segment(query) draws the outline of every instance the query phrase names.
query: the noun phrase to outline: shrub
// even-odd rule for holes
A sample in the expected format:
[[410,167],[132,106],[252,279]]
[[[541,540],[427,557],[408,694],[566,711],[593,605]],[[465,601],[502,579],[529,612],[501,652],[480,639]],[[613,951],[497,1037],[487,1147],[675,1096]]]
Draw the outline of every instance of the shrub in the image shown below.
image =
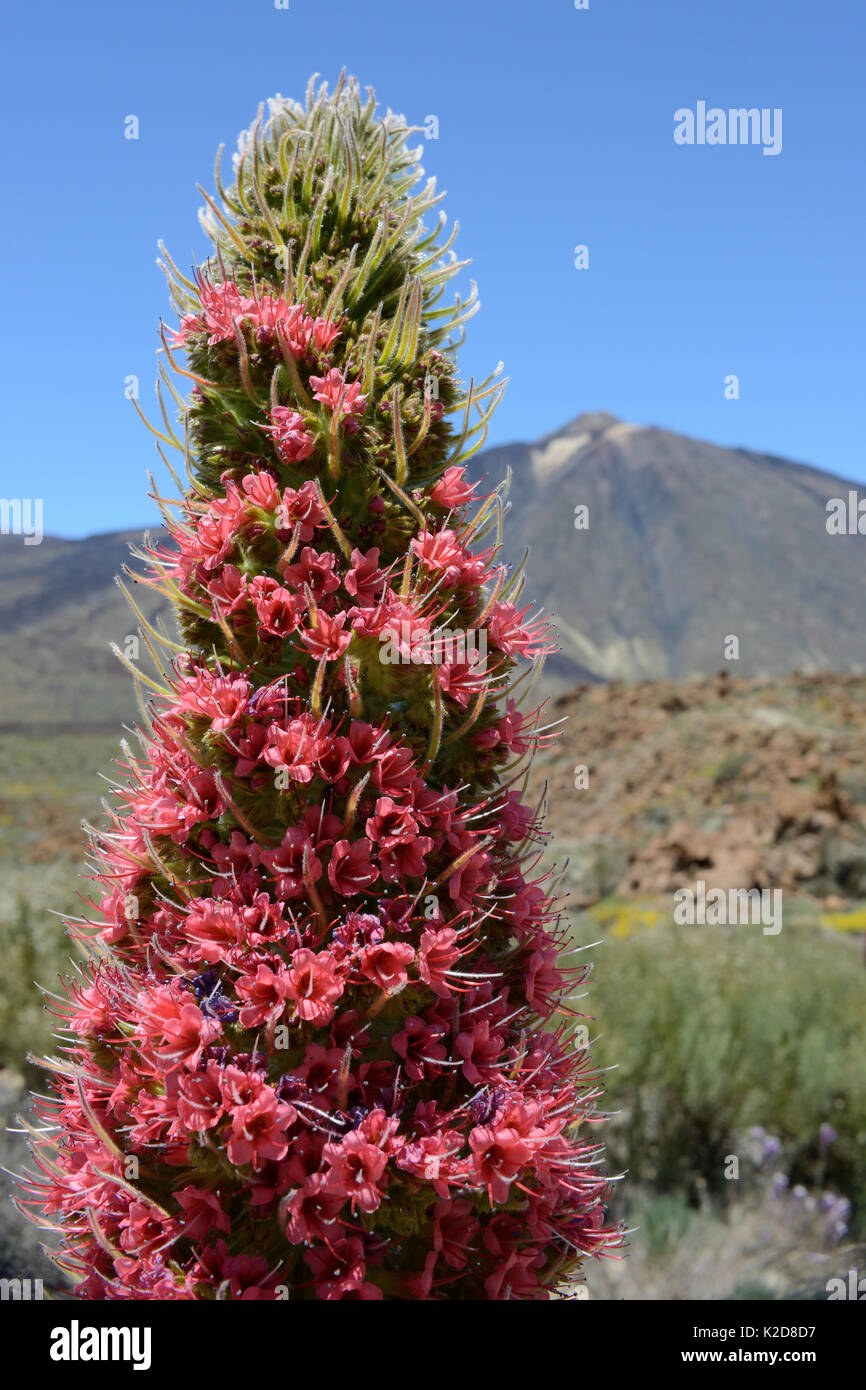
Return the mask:
[[[603,952],[604,971],[593,991],[593,1010],[601,1036],[593,1051],[599,1064],[614,1066],[609,1082],[611,1106],[618,1114],[609,1128],[610,1160],[656,1192],[686,1191],[696,1200],[708,1191],[720,1196],[732,1190],[723,1173],[737,1130],[764,1123],[785,1142],[791,1156],[792,1181],[812,1183],[828,1180],[859,1203],[858,1220],[866,1218],[862,1205],[866,1132],[866,1089],[860,1021],[866,1014],[866,976],[856,942],[797,919],[787,909],[781,934],[765,937],[759,928],[661,925],[620,936],[609,926]],[[828,1155],[821,1150],[821,1124],[830,1124],[839,1136]],[[597,939],[598,926],[589,913],[578,929],[577,939]]]

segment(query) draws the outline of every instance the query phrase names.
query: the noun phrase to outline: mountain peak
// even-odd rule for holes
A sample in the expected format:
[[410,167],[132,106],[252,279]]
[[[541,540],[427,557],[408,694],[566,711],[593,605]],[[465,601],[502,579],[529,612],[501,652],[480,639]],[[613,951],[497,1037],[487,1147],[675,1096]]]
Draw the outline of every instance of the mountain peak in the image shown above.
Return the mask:
[[625,424],[607,411],[581,413],[564,426],[542,437],[531,449],[531,462],[534,475],[540,480],[547,480],[575,460],[581,451],[605,436],[612,440],[615,436],[633,434],[639,427]]
[[578,436],[585,436],[589,439],[594,439],[612,427],[622,423],[617,417],[605,411],[595,411],[591,412],[582,412],[567,423],[543,436],[537,443],[543,445],[554,439],[567,438]]

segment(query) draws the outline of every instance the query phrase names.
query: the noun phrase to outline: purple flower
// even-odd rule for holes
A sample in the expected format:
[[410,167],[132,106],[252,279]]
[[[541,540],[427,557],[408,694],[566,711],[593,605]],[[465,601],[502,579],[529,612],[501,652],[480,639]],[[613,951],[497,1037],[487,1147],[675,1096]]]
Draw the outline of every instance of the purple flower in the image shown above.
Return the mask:
[[782,1146],[780,1140],[772,1136],[766,1136],[763,1143],[761,1163],[766,1163],[780,1152]]
[[834,1128],[828,1123],[823,1123],[820,1127],[818,1132],[819,1140],[819,1146],[822,1153],[826,1152],[839,1136]]

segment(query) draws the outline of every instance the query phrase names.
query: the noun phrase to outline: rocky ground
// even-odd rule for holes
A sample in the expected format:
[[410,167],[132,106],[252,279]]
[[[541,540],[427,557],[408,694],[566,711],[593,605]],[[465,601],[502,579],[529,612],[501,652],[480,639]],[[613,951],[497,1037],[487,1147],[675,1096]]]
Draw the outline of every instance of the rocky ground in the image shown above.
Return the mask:
[[569,857],[568,882],[574,907],[586,907],[609,894],[640,898],[670,893],[701,878],[712,887],[775,888],[814,899],[828,913],[853,926],[859,918],[854,905],[866,896],[866,677],[823,674],[768,681],[739,679],[725,671],[689,682],[587,685],[551,700],[545,711],[548,720],[566,719],[560,737],[539,754],[533,776],[536,795],[548,780],[550,849],[559,862]]

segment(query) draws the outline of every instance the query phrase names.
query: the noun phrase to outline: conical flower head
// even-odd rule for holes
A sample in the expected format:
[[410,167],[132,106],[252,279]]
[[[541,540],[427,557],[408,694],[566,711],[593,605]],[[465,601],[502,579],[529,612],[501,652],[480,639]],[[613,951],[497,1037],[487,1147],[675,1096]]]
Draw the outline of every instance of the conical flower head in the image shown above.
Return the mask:
[[70,1044],[53,1066],[58,1099],[39,1103],[53,1130],[33,1139],[39,1169],[30,1197],[64,1232],[58,1263],[75,1274],[82,1298],[539,1299],[618,1238],[602,1224],[606,1189],[597,1146],[586,1138],[599,1092],[582,1025],[565,998],[584,972],[562,965],[558,905],[537,863],[541,826],[518,790],[540,731],[540,714],[519,709],[531,662],[550,649],[550,634],[519,600],[519,578],[498,561],[502,493],[476,498],[463,464],[482,441],[502,383],[460,386],[453,352],[474,303],[440,304],[457,263],[442,228],[423,221],[438,200],[406,142],[409,129],[342,78],[335,91],[309,89],[305,107],[277,98],[240,145],[232,187],[209,199],[204,218],[215,252],[191,279],[168,263],[179,326],[164,331],[163,388],[179,406],[179,426],[164,408],[159,447],[183,454],[178,510],[164,510],[172,541],[146,548],[143,580],[171,596],[183,639],[180,646],[141,620],[157,673],[136,672],[143,698],[142,752],[124,751],[110,825],[95,838],[98,889],[86,922],[69,924],[86,958],[58,1011]]

